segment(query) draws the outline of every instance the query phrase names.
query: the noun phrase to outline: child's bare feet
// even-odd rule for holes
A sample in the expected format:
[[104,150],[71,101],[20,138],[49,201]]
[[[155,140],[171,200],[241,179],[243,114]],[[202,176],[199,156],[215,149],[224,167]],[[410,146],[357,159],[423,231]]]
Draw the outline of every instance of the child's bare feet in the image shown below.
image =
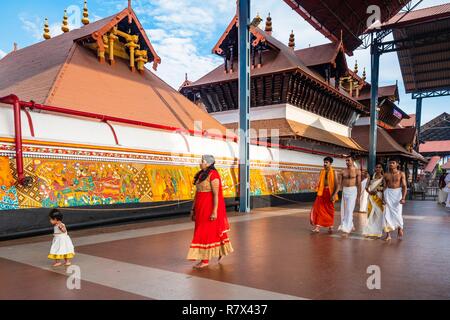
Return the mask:
[[71,264],[70,260],[66,260],[65,262],[65,266],[70,266]]
[[206,267],[210,264],[206,263],[205,263],[201,261],[202,262],[200,262],[193,266],[195,267],[192,268],[197,269],[201,269]]
[[52,263],[52,267],[57,267],[62,266],[62,263],[58,261],[56,261],[53,265]]
[[388,234],[387,232],[387,234],[383,240],[386,241],[390,241],[392,239],[389,232]]

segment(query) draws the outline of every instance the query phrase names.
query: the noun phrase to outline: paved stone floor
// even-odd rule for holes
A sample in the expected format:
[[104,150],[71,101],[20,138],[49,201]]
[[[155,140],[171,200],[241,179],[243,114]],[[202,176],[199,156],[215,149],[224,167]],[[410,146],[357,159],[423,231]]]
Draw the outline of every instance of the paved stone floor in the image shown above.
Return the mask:
[[[355,213],[354,218],[357,230],[347,239],[325,233],[311,235],[309,223],[310,204],[258,209],[247,215],[229,213],[232,231],[230,235],[235,252],[218,264],[214,262],[206,269],[198,271],[192,269],[192,262],[185,260],[193,231],[193,224],[187,217],[174,217],[70,232],[78,254],[72,263],[81,271],[81,289],[69,290],[67,286],[68,275],[64,267],[52,270],[46,257],[51,243],[51,235],[0,242],[0,299],[228,299],[249,299],[266,300],[289,299],[450,299],[450,212],[431,201],[408,202],[404,209],[405,235],[403,240],[394,239],[389,243],[379,240],[369,240],[359,236],[367,215]],[[367,289],[367,268],[372,265],[380,266],[381,275],[381,290],[371,290]],[[340,219],[338,211],[335,221],[338,226]]]

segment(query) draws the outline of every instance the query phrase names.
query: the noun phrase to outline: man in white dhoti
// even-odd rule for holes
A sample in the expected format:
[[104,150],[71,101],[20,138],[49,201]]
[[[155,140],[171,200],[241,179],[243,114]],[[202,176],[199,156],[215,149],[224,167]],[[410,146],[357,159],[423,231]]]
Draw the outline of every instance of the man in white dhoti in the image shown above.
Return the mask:
[[369,181],[368,186],[366,190],[369,194],[368,215],[367,223],[363,231],[363,235],[367,237],[376,238],[381,238],[383,234],[384,220],[383,212],[384,208],[382,201],[384,188],[383,183],[384,174],[382,164],[378,163],[375,168],[375,172],[373,176]]
[[362,169],[361,172],[361,179],[363,179],[361,183],[361,194],[360,199],[359,212],[367,213],[368,209],[369,198],[369,194],[366,189],[369,187],[369,175],[367,171]]
[[352,156],[348,156],[346,159],[347,168],[343,170],[339,175],[339,185],[342,191],[341,212],[341,223],[338,230],[342,231],[344,237],[347,237],[351,232],[355,230],[353,222],[353,213],[356,205],[359,200],[361,188],[361,171],[356,168],[354,164],[354,160]]
[[389,167],[390,171],[384,175],[384,195],[383,202],[385,206],[384,209],[384,231],[386,232],[386,236],[385,240],[391,240],[390,232],[398,229],[398,237],[400,240],[403,236],[403,229],[404,227],[402,213],[402,209],[403,205],[406,201],[407,186],[406,181],[406,177],[404,173],[398,169],[399,164],[399,160],[389,160]]

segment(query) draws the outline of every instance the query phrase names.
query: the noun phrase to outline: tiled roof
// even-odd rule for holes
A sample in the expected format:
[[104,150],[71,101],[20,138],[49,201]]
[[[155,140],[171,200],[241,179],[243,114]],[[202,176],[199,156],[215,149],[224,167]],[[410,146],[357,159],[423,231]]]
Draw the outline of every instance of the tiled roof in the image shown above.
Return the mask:
[[404,128],[411,127],[415,127],[416,125],[416,115],[414,114],[409,114],[409,117],[411,118],[406,118],[402,119],[400,123],[399,122],[399,126]]
[[212,129],[218,129],[225,134],[225,128],[217,121],[167,84],[146,68],[143,74],[130,72],[127,61],[118,58],[114,66],[104,63],[99,63],[96,52],[86,48],[74,41],[89,35],[107,25],[116,16],[112,16],[80,28],[20,50],[10,54],[0,61],[0,96],[15,94],[22,100],[27,101],[32,100],[38,103],[67,108],[80,111],[86,111],[134,120],[188,129],[200,129],[194,127],[194,122],[201,121],[203,130]]
[[335,59],[341,48],[340,43],[330,43],[307,48],[294,51],[295,53],[306,66],[313,66],[330,63],[334,62]]
[[425,143],[421,144],[419,148],[419,152],[423,153],[444,152],[450,153],[450,140],[447,140],[443,141],[426,141]]

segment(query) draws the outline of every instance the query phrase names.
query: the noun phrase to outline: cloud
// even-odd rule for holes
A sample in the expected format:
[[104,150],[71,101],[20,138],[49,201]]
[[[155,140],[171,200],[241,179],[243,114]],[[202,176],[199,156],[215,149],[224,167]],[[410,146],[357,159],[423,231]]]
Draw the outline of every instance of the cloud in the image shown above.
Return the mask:
[[1,59],[5,56],[6,56],[7,53],[0,49],[0,59]]

